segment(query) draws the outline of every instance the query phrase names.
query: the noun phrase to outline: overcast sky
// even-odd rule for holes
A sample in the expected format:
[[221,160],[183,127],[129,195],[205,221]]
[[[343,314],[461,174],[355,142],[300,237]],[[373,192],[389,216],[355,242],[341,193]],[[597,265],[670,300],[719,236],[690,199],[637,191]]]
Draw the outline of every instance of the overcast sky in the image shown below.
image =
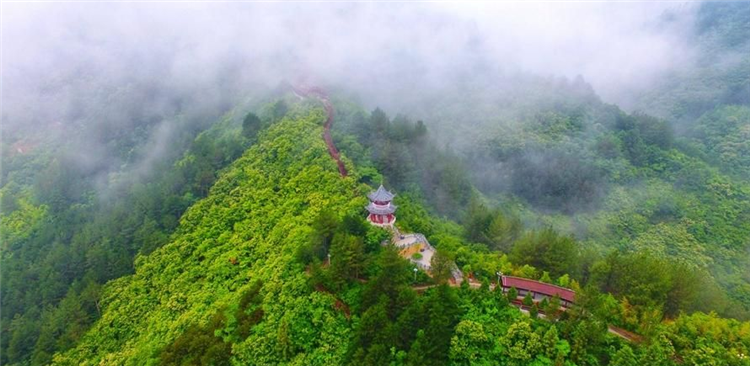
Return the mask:
[[49,88],[65,89],[65,98],[75,98],[78,91],[66,83],[71,76],[92,78],[87,82],[76,81],[76,87],[96,87],[102,83],[121,83],[157,77],[174,89],[218,87],[225,70],[234,70],[233,80],[274,84],[280,80],[311,79],[354,89],[374,83],[391,85],[396,89],[400,80],[418,78],[427,86],[439,82],[443,75],[467,69],[479,61],[507,71],[521,70],[542,75],[583,76],[606,101],[617,102],[619,93],[645,83],[669,69],[690,61],[691,47],[685,42],[694,5],[677,3],[642,3],[432,3],[410,4],[297,3],[291,4],[266,3],[216,4],[178,3],[85,4],[65,3],[4,4],[3,20],[3,89],[7,102],[28,93],[53,92]]

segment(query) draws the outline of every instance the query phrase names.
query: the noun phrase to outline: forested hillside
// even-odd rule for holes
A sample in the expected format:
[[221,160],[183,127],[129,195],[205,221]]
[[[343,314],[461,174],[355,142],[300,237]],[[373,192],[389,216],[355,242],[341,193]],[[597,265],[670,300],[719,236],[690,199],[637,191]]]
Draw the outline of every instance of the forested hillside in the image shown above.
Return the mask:
[[[649,318],[648,327],[638,329],[649,342],[630,345],[607,331],[607,324],[638,316],[639,302],[659,300],[633,298],[633,307],[619,303],[609,294],[600,295],[595,287],[579,288],[575,249],[572,240],[550,231],[523,230],[521,239],[511,241],[513,248],[510,256],[489,250],[481,244],[466,245],[463,236],[472,233],[451,222],[435,219],[418,203],[420,199],[406,192],[399,199],[401,228],[426,232],[439,250],[438,258],[453,258],[468,272],[484,278],[496,269],[526,277],[537,277],[579,289],[580,308],[557,315],[555,304],[532,306],[531,318],[519,313],[499,291],[489,291],[487,280],[480,289],[447,287],[445,274],[411,276],[411,267],[394,251],[379,244],[386,232],[362,222],[361,210],[369,187],[356,182],[381,178],[359,174],[355,166],[348,166],[351,176],[342,179],[321,138],[323,110],[296,105],[285,119],[260,132],[259,140],[225,171],[207,195],[187,211],[170,243],[137,260],[135,273],[105,285],[101,302],[102,316],[74,348],[55,357],[55,364],[173,364],[218,365],[236,362],[247,364],[292,364],[429,365],[501,362],[513,365],[671,364],[678,358],[694,363],[709,359],[742,366],[738,353],[749,348],[748,324],[697,313],[659,326],[659,318]],[[611,268],[616,288],[628,288],[645,277],[652,283],[653,272],[634,274],[627,268]],[[608,260],[613,266],[634,265],[664,267],[644,257],[626,257]],[[672,289],[666,301],[679,301],[686,286],[673,282],[681,272],[665,277]],[[411,286],[437,285],[421,295]],[[524,253],[537,253],[531,266]],[[536,319],[539,310],[547,312],[547,320]],[[370,121],[381,118],[376,111]],[[565,263],[560,256],[573,256]]]
[[750,7],[741,2],[706,2],[701,4],[696,13],[695,25],[689,37],[696,49],[697,59],[693,64],[673,68],[669,74],[656,81],[654,86],[640,97],[636,107],[675,122],[682,129],[693,124],[703,114],[726,105],[741,105],[750,106],[750,59],[746,56],[750,50]]
[[[10,6],[2,25],[7,59],[2,68],[3,109],[0,121],[0,364],[12,366],[71,365],[409,365],[614,366],[750,365],[750,4],[725,2],[580,4],[563,2],[536,4],[365,4],[135,4]],[[368,193],[381,186],[394,193],[395,229],[369,224]],[[514,286],[500,290],[508,278],[563,291],[567,297],[521,292]],[[408,238],[418,238],[420,247],[397,247]]]
[[[438,213],[466,224],[484,220],[483,230],[489,230],[491,219],[467,218],[472,188],[481,204],[507,218],[506,228],[492,234],[472,235],[468,238],[509,254],[512,248],[508,243],[521,223],[532,228],[552,227],[557,231],[575,237],[584,256],[577,269],[586,281],[594,277],[596,258],[616,253],[641,253],[686,265],[711,296],[695,305],[747,320],[750,309],[750,225],[750,190],[748,170],[750,120],[746,87],[748,38],[739,36],[748,30],[745,4],[705,3],[697,7],[694,27],[690,37],[700,58],[690,67],[676,67],[663,83],[642,94],[641,110],[629,113],[603,101],[583,78],[568,79],[527,74],[500,74],[488,79],[483,73],[465,75],[447,84],[452,87],[418,96],[414,107],[407,110],[426,121],[431,137],[427,141],[420,126],[409,132],[407,116],[397,115],[391,121],[379,111],[373,112],[370,125],[363,124],[366,113],[349,108],[344,101],[338,109],[342,115],[341,131],[358,136],[381,172],[399,189],[415,188]],[[356,158],[358,151],[350,149],[349,154]]]
[[[180,347],[179,342],[200,342],[203,338],[191,339],[190,332],[202,333],[230,309],[239,314],[247,309],[237,309],[241,297],[245,294],[244,307],[261,307],[262,319],[251,317],[229,318],[225,337],[236,341],[234,353],[244,360],[264,363],[264,359],[279,354],[290,357],[302,350],[298,364],[320,363],[340,360],[342,349],[335,353],[332,346],[346,340],[344,316],[335,310],[332,297],[307,288],[303,267],[294,261],[296,251],[312,232],[311,224],[323,209],[346,212],[363,205],[353,180],[339,177],[320,137],[322,113],[317,111],[284,120],[263,134],[262,141],[251,148],[223,174],[208,196],[187,211],[171,243],[136,261],[136,273],[107,285],[102,301],[103,316],[78,347],[55,362],[61,364],[95,364],[103,360],[108,363],[144,364],[159,357],[160,351],[174,341],[173,347]],[[188,357],[229,357],[229,346],[217,345],[217,352],[196,352]],[[179,350],[173,357],[186,357]],[[161,359],[169,359],[167,348]],[[250,327],[263,320],[251,333]],[[214,337],[213,328],[206,336]],[[262,295],[256,294],[262,285]]]
[[[264,106],[260,113],[262,120],[251,114],[245,120],[235,111],[228,113],[210,128],[200,132],[206,121],[184,122],[182,131],[169,139],[172,150],[151,159],[153,167],[139,168],[140,160],[153,147],[140,135],[156,129],[153,121],[146,121],[136,130],[112,132],[110,150],[101,156],[91,157],[92,161],[112,160],[111,154],[127,151],[121,158],[126,162],[119,166],[102,165],[99,169],[89,169],[78,157],[80,140],[89,134],[85,132],[60,131],[66,138],[39,135],[3,136],[16,143],[3,145],[3,186],[0,192],[2,207],[2,323],[2,361],[11,363],[31,360],[32,364],[46,364],[56,351],[70,348],[100,314],[99,302],[101,286],[108,281],[132,273],[134,257],[149,253],[167,242],[183,212],[196,201],[205,196],[221,170],[234,160],[254,141],[257,130],[280,119],[286,111],[284,101]],[[101,176],[106,176],[107,184],[102,187]],[[27,143],[44,138],[43,142]]]
[[[416,193],[438,213],[466,225],[468,240],[510,254],[523,226],[538,229],[551,227],[561,234],[575,236],[580,257],[568,272],[580,274],[583,283],[594,279],[605,266],[596,265],[597,260],[612,254],[646,254],[658,260],[674,261],[683,265],[704,297],[701,301],[690,300],[695,309],[719,311],[723,315],[747,319],[750,306],[750,257],[746,256],[750,231],[750,188],[743,162],[747,153],[741,136],[750,124],[743,106],[727,106],[700,118],[688,134],[677,133],[671,122],[639,112],[628,114],[617,107],[602,103],[593,91],[578,82],[562,82],[549,105],[538,104],[535,110],[523,105],[508,107],[480,101],[470,103],[471,93],[463,106],[437,106],[434,114],[443,116],[439,123],[412,123],[404,115],[390,119],[377,109],[370,116],[342,102],[337,110],[341,116],[340,131],[358,136],[359,148],[342,135],[339,146],[357,161],[365,154],[395,187]],[[551,85],[549,80],[530,80],[529,89]],[[455,148],[441,149],[447,135]],[[469,119],[458,112],[473,109]],[[497,117],[499,108],[505,109],[507,117]],[[602,284],[602,291],[618,292]],[[670,317],[678,314],[674,309],[666,311]],[[491,278],[494,271],[490,270],[483,275]],[[476,113],[486,108],[486,115]]]

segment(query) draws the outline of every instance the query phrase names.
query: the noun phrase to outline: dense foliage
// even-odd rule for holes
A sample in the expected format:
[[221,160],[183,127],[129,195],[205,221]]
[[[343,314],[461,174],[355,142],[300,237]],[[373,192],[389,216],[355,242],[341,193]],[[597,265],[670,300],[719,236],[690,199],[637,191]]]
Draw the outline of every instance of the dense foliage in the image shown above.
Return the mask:
[[[351,165],[349,178],[341,178],[320,137],[323,111],[296,104],[281,122],[256,128],[255,116],[249,114],[243,127],[233,123],[220,124],[196,140],[223,141],[220,136],[241,136],[258,141],[221,173],[207,195],[187,210],[167,244],[144,249],[135,261],[135,273],[65,298],[58,307],[68,314],[95,313],[84,323],[67,323],[64,317],[57,322],[45,317],[45,327],[37,343],[57,342],[51,351],[73,348],[54,357],[55,364],[161,364],[168,365],[279,364],[386,364],[401,365],[482,364],[594,365],[601,364],[673,364],[677,359],[714,360],[741,365],[738,355],[750,349],[747,324],[698,313],[679,317],[679,311],[693,311],[700,295],[681,266],[670,272],[649,272],[666,266],[652,256],[616,255],[600,258],[579,250],[577,240],[548,228],[525,227],[515,212],[490,208],[477,196],[468,198],[460,225],[433,216],[421,204],[427,191],[413,179],[402,184],[417,184],[397,197],[400,228],[425,233],[440,252],[433,258],[434,278],[412,275],[412,267],[391,248],[380,246],[388,234],[363,222],[364,194],[371,188],[360,183],[380,180],[372,155],[360,154],[364,174]],[[510,305],[506,295],[488,288],[496,270],[579,289],[580,307],[568,313],[556,313],[556,300],[530,306],[530,319]],[[449,287],[439,268],[449,269],[452,260],[469,276],[485,282],[481,288]],[[621,339],[607,333],[607,322],[639,332],[645,343],[625,345]],[[405,137],[393,132],[393,139],[426,138],[426,132]],[[428,175],[444,168],[440,164],[421,168]],[[32,361],[42,363],[44,355],[35,350]],[[677,319],[673,322],[661,323],[662,313]],[[193,156],[202,143],[196,143],[187,157]],[[390,182],[393,172],[385,170],[384,179]],[[538,319],[540,310],[547,314],[548,320]],[[197,183],[194,197],[200,197],[201,187]],[[348,148],[363,146],[352,140]],[[65,329],[63,338],[54,329]],[[577,283],[590,284],[582,290]]]
[[[147,254],[169,241],[170,234],[174,231],[183,212],[198,199],[205,196],[221,170],[239,156],[252,141],[249,134],[240,135],[240,129],[230,113],[208,130],[198,134],[176,161],[170,158],[176,152],[171,152],[155,161],[156,166],[141,180],[134,179],[124,171],[110,174],[110,183],[106,189],[96,186],[97,174],[82,168],[70,147],[50,145],[20,154],[4,154],[6,180],[0,192],[2,207],[3,278],[2,295],[2,362],[30,361],[32,365],[47,364],[54,353],[71,347],[100,314],[100,287],[108,281],[133,272],[133,258],[139,254]],[[281,117],[264,110],[264,123],[269,124]]]
[[[146,159],[151,123],[135,123],[129,133],[103,127],[81,134],[102,133],[111,152],[119,157],[115,164],[86,163],[71,144],[32,144],[16,130],[4,138],[2,182],[0,201],[3,274],[0,363],[13,365],[78,364],[175,365],[282,364],[423,365],[750,365],[750,241],[750,103],[747,99],[748,62],[741,55],[748,50],[748,6],[710,3],[699,6],[695,39],[703,55],[696,66],[679,71],[638,105],[648,112],[628,113],[602,102],[585,81],[522,76],[509,87],[496,86],[498,80],[466,80],[415,113],[428,123],[376,109],[370,113],[345,100],[335,100],[334,138],[351,175],[341,179],[321,139],[324,111],[307,102],[276,101],[253,113],[232,113],[202,133],[203,124],[187,124],[169,153]],[[392,248],[381,244],[390,236],[363,221],[366,192],[382,183],[395,190],[399,229],[425,234],[436,249],[431,276],[416,270]],[[557,311],[560,299],[524,300],[526,315],[508,302],[516,297],[489,288],[500,272],[575,289],[577,306],[566,312]],[[454,263],[474,285],[451,286],[447,280]],[[631,332],[629,342],[607,331],[610,325]],[[144,157],[152,166],[139,168],[136,157]],[[720,60],[729,67],[711,67]]]
[[[302,364],[333,362],[343,356],[341,352],[332,352],[331,345],[340,343],[347,335],[344,316],[335,309],[333,297],[313,290],[307,285],[303,268],[294,255],[300,244],[308,242],[313,232],[311,225],[320,210],[348,211],[363,204],[353,180],[339,177],[319,135],[322,111],[310,114],[284,120],[272,128],[222,175],[209,196],[189,209],[171,243],[136,261],[136,272],[107,285],[102,302],[103,316],[79,346],[55,361],[60,364],[79,364],[105,362],[145,364],[154,359],[169,361],[180,347],[191,347],[177,337],[186,330],[197,334],[208,332],[221,323],[224,341],[237,342],[231,347],[235,358],[246,362],[267,363],[284,359]],[[263,316],[246,337],[240,338],[232,328],[237,327],[236,309],[242,297],[258,281],[262,281]],[[223,311],[226,321],[212,318]],[[201,337],[206,342],[213,342],[213,337]],[[217,346],[201,344],[206,349]]]
[[691,125],[704,114],[726,105],[739,105],[750,106],[750,60],[746,56],[750,48],[750,7],[741,2],[704,2],[699,5],[695,15],[695,23],[688,39],[698,57],[696,61],[683,67],[676,68],[655,83],[653,87],[639,98],[638,107],[674,121],[682,127]]

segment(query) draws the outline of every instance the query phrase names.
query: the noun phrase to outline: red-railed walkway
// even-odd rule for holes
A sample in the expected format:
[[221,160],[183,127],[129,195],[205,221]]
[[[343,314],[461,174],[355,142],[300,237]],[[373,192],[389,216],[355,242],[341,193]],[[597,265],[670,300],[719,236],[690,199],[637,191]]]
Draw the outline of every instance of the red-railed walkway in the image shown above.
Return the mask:
[[[608,325],[608,332],[619,337],[624,339],[629,342],[634,343],[640,343],[643,341],[643,337],[639,335],[613,325]],[[523,314],[529,315],[529,307],[524,305],[520,302],[512,302],[511,305],[516,306]],[[420,293],[425,291],[430,288],[438,286],[434,284],[424,285],[412,286],[412,289]],[[470,288],[477,289],[481,287],[481,283],[470,279],[468,282]],[[449,285],[453,287],[457,287],[461,285],[454,282],[450,282]],[[543,311],[539,311],[539,317],[544,318],[546,317]],[[493,291],[496,286],[493,282],[488,288]]]
[[298,86],[293,88],[295,93],[303,97],[309,97],[311,96],[316,98],[323,103],[327,115],[327,119],[324,128],[323,138],[327,146],[329,153],[337,164],[341,177],[347,177],[348,173],[343,162],[340,160],[340,155],[333,142],[330,131],[333,120],[334,109],[331,102],[329,101],[327,93],[323,89],[316,87],[312,87]]

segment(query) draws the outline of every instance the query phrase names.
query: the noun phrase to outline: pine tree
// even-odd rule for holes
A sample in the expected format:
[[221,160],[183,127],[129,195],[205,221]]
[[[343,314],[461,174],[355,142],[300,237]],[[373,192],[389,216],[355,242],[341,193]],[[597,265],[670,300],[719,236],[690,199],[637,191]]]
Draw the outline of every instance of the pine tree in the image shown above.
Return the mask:
[[430,293],[425,302],[425,307],[423,311],[427,316],[428,321],[425,330],[425,337],[426,345],[429,351],[424,357],[428,365],[440,365],[447,364],[448,360],[448,353],[450,349],[450,342],[461,311],[459,307],[459,299],[454,289],[444,284],[434,289]]
[[425,357],[430,351],[428,347],[427,342],[425,339],[425,331],[420,329],[417,333],[416,339],[412,345],[407,355],[406,362],[407,365],[414,366],[427,365]]
[[508,299],[504,293],[503,290],[502,286],[496,286],[493,292],[493,294],[499,309],[503,308],[508,305]]
[[[390,305],[397,299],[401,288],[406,287],[409,281],[411,274],[409,263],[401,257],[395,247],[391,246],[387,246],[382,249],[376,260],[376,264],[378,271],[376,275],[372,278],[368,282],[363,294],[362,305],[364,309],[378,302],[381,296],[384,295],[389,299]],[[394,313],[394,317],[399,315]]]
[[538,318],[539,312],[539,311],[538,307],[536,303],[532,303],[534,304],[529,308],[529,314],[532,319],[534,319]]
[[512,287],[508,290],[507,295],[507,300],[511,303],[512,303],[516,300],[518,296],[518,292],[515,287]]
[[531,294],[531,292],[527,292],[522,301],[522,304],[526,306],[532,306],[534,303],[533,298]]
[[545,353],[550,359],[554,359],[557,355],[558,352],[556,347],[559,340],[558,332],[556,326],[552,325],[545,333],[542,339],[542,348]]
[[542,311],[546,312],[547,309],[549,305],[549,301],[547,297],[544,297],[540,303],[539,301],[539,309]]
[[[356,329],[353,347],[353,357],[352,364],[376,364],[374,362],[390,357],[388,351],[395,341],[395,337],[393,337],[391,323],[388,314],[387,307],[389,300],[384,294],[378,302],[378,303],[368,308],[362,315],[358,328]],[[387,355],[383,355],[384,351]]]
[[431,259],[431,263],[433,279],[439,284],[447,282],[452,276],[451,270],[453,265],[452,260],[443,253],[441,251],[437,251]]
[[332,275],[332,279],[338,288],[341,288],[347,281],[358,278],[363,267],[364,255],[364,246],[360,238],[340,232],[334,235],[331,245],[330,251],[331,259],[330,268]]
[[559,316],[561,304],[560,296],[556,295],[551,298],[546,305],[542,307],[542,311],[544,311],[548,320],[553,321],[557,320]]
[[329,210],[322,210],[315,219],[312,225],[314,230],[313,239],[313,252],[319,259],[323,259],[328,252],[331,242],[338,227],[338,219],[335,213]]
[[549,283],[549,284],[553,283],[549,273],[550,272],[544,271],[541,278],[540,277],[540,282]]
[[567,288],[570,284],[570,278],[568,274],[563,274],[565,275],[560,276],[557,281],[557,285],[562,286],[560,287],[565,287]]

